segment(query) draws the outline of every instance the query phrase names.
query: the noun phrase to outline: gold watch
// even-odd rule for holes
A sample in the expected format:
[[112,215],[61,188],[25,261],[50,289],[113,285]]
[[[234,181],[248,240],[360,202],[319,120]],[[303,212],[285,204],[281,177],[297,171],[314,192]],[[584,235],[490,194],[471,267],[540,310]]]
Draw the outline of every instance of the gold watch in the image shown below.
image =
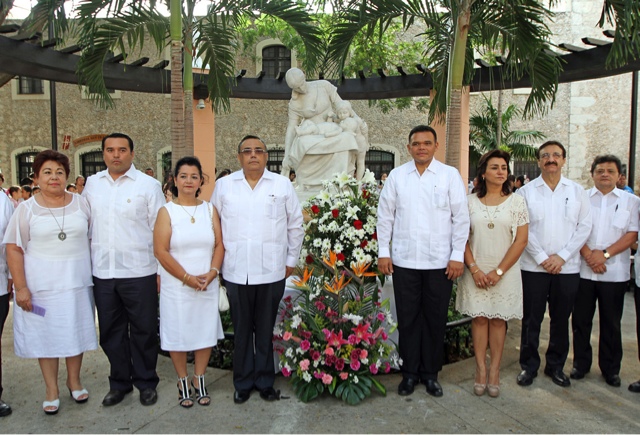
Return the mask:
[[496,268],[496,274],[500,277],[502,277],[504,273],[500,268]]

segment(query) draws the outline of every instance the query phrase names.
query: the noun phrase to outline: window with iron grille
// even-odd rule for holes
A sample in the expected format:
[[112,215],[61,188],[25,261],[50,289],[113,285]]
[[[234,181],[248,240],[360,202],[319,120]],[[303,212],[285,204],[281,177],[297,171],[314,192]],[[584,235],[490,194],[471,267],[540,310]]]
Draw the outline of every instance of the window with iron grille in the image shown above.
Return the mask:
[[106,166],[103,159],[103,154],[101,150],[94,151],[82,154],[81,159],[82,172],[81,172],[84,176],[86,178],[99,172],[106,169]]
[[394,154],[390,152],[375,150],[371,150],[366,153],[365,162],[365,167],[375,174],[375,179],[380,180],[380,176],[384,173],[388,174],[394,167]]
[[42,80],[29,77],[25,77],[21,76],[19,79],[18,94],[23,95],[31,95],[44,94],[44,86]]
[[271,172],[275,173],[280,174],[282,167],[282,162],[284,158],[285,151],[282,149],[270,149],[269,152],[267,164],[267,169]]
[[263,48],[262,52],[262,70],[266,73],[265,76],[271,78],[275,78],[279,72],[285,72],[291,68],[291,51],[282,45],[274,45]]
[[37,151],[30,151],[23,153],[16,156],[17,178],[18,182],[23,179],[28,177],[33,171],[33,164],[35,157],[39,152]]

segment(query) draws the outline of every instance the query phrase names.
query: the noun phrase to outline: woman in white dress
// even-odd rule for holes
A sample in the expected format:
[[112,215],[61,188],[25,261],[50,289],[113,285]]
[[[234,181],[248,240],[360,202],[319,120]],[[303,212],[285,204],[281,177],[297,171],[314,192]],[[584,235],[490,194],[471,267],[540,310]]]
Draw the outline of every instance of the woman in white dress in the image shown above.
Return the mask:
[[[206,389],[204,376],[212,348],[224,335],[218,309],[218,299],[219,287],[217,279],[224,255],[224,249],[217,212],[210,203],[197,199],[203,180],[201,164],[196,157],[184,157],[177,162],[174,174],[173,200],[160,209],[154,230],[154,253],[161,265],[160,272],[160,328],[161,348],[170,353],[178,378],[179,404],[186,408],[193,406],[194,401],[191,397],[191,387],[195,389],[195,401],[204,406],[209,405],[210,399]],[[187,351],[194,351],[195,357],[194,377],[189,385],[187,367]]]
[[56,151],[48,150],[40,153],[34,159],[33,168],[36,175],[35,181],[41,188],[40,193],[20,204],[13,215],[2,242],[6,245],[8,265],[14,282],[16,308],[13,313],[14,327],[14,344],[16,355],[25,358],[38,358],[46,387],[46,399],[43,403],[43,411],[48,414],[57,414],[60,405],[58,383],[59,358],[66,358],[67,376],[66,384],[73,399],[80,404],[86,402],[89,397],[87,390],[83,388],[80,379],[80,372],[84,351],[97,349],[89,242],[90,210],[85,198],[64,191],[70,170],[68,157]]
[[[499,374],[506,332],[506,321],[513,318],[522,319],[522,286],[519,259],[528,241],[528,214],[525,202],[521,196],[512,194],[508,179],[509,171],[509,153],[499,150],[494,150],[483,155],[479,162],[476,192],[468,196],[471,227],[464,258],[467,268],[458,283],[456,307],[460,312],[472,317],[472,335],[476,361],[474,393],[481,396],[486,390],[491,397],[498,397],[500,389]],[[490,347],[490,368],[487,376],[486,361],[486,347]]]

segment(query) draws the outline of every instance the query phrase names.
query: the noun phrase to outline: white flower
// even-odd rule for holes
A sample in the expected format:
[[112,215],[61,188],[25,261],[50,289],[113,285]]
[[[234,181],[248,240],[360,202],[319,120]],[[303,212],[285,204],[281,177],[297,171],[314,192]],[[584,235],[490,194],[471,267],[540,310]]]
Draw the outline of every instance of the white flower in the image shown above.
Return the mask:
[[338,232],[340,228],[339,227],[337,222],[336,221],[332,221],[327,227],[328,230],[332,232]]
[[293,350],[292,348],[288,348],[285,352],[285,356],[289,358],[292,358],[293,356]]
[[311,382],[312,378],[311,374],[307,371],[304,371],[302,375],[303,380],[308,383]]
[[356,326],[360,324],[360,323],[363,319],[363,317],[355,314],[347,313],[349,314],[344,314],[343,317],[344,318],[353,322]]
[[322,239],[320,239],[316,238],[315,240],[314,238],[313,245],[314,247],[318,248],[322,246]]
[[327,238],[327,239],[322,240],[321,247],[322,245],[322,250],[325,251],[325,250],[328,251],[331,247],[331,240]]
[[339,174],[336,176],[336,180],[339,184],[340,187],[346,186],[352,177],[346,173],[342,172],[344,173]]
[[341,253],[343,250],[344,249],[342,244],[340,242],[336,242],[334,245],[334,251],[337,253]]
[[293,329],[297,329],[300,324],[302,320],[300,316],[297,314],[293,316],[291,320],[292,320],[291,327]]
[[364,174],[361,180],[359,181],[362,183],[374,184],[376,183],[375,176],[370,170],[366,169]]
[[298,354],[302,354],[305,352],[299,347],[296,348],[296,353]]
[[317,368],[319,366],[320,362],[320,360],[315,360],[313,363],[314,368]]
[[353,380],[355,384],[358,384],[359,380],[357,376],[358,375],[354,375]]
[[361,362],[366,365],[366,363],[367,365],[369,361],[368,358],[365,358],[361,359]]
[[360,208],[356,206],[348,206],[345,215],[348,219],[356,219],[357,217],[357,212],[360,211]]

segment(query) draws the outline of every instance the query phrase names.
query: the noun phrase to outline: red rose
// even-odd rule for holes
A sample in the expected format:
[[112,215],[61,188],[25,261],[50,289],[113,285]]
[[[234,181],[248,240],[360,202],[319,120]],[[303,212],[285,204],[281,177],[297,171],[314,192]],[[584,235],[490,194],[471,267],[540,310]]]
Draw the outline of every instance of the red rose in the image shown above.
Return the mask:
[[360,245],[360,247],[364,249],[368,244],[368,241],[367,240],[363,240]]
[[362,196],[364,199],[368,199],[370,197],[370,193],[366,190],[363,190],[362,192]]
[[372,236],[373,241],[374,240],[377,240],[377,232],[374,232]]
[[339,211],[338,209],[334,209],[330,212],[332,212],[332,216],[335,218],[337,218],[339,215]]
[[355,220],[353,224],[355,228],[359,230],[362,229],[363,225],[362,221],[358,220]]
[[340,261],[344,261],[345,259],[345,255],[342,253],[338,253],[337,256],[337,260]]
[[311,211],[315,214],[319,213],[320,209],[317,205],[313,205],[311,208]]
[[307,264],[310,264],[314,262],[312,261],[314,261],[312,256],[311,255],[307,255],[305,260]]

